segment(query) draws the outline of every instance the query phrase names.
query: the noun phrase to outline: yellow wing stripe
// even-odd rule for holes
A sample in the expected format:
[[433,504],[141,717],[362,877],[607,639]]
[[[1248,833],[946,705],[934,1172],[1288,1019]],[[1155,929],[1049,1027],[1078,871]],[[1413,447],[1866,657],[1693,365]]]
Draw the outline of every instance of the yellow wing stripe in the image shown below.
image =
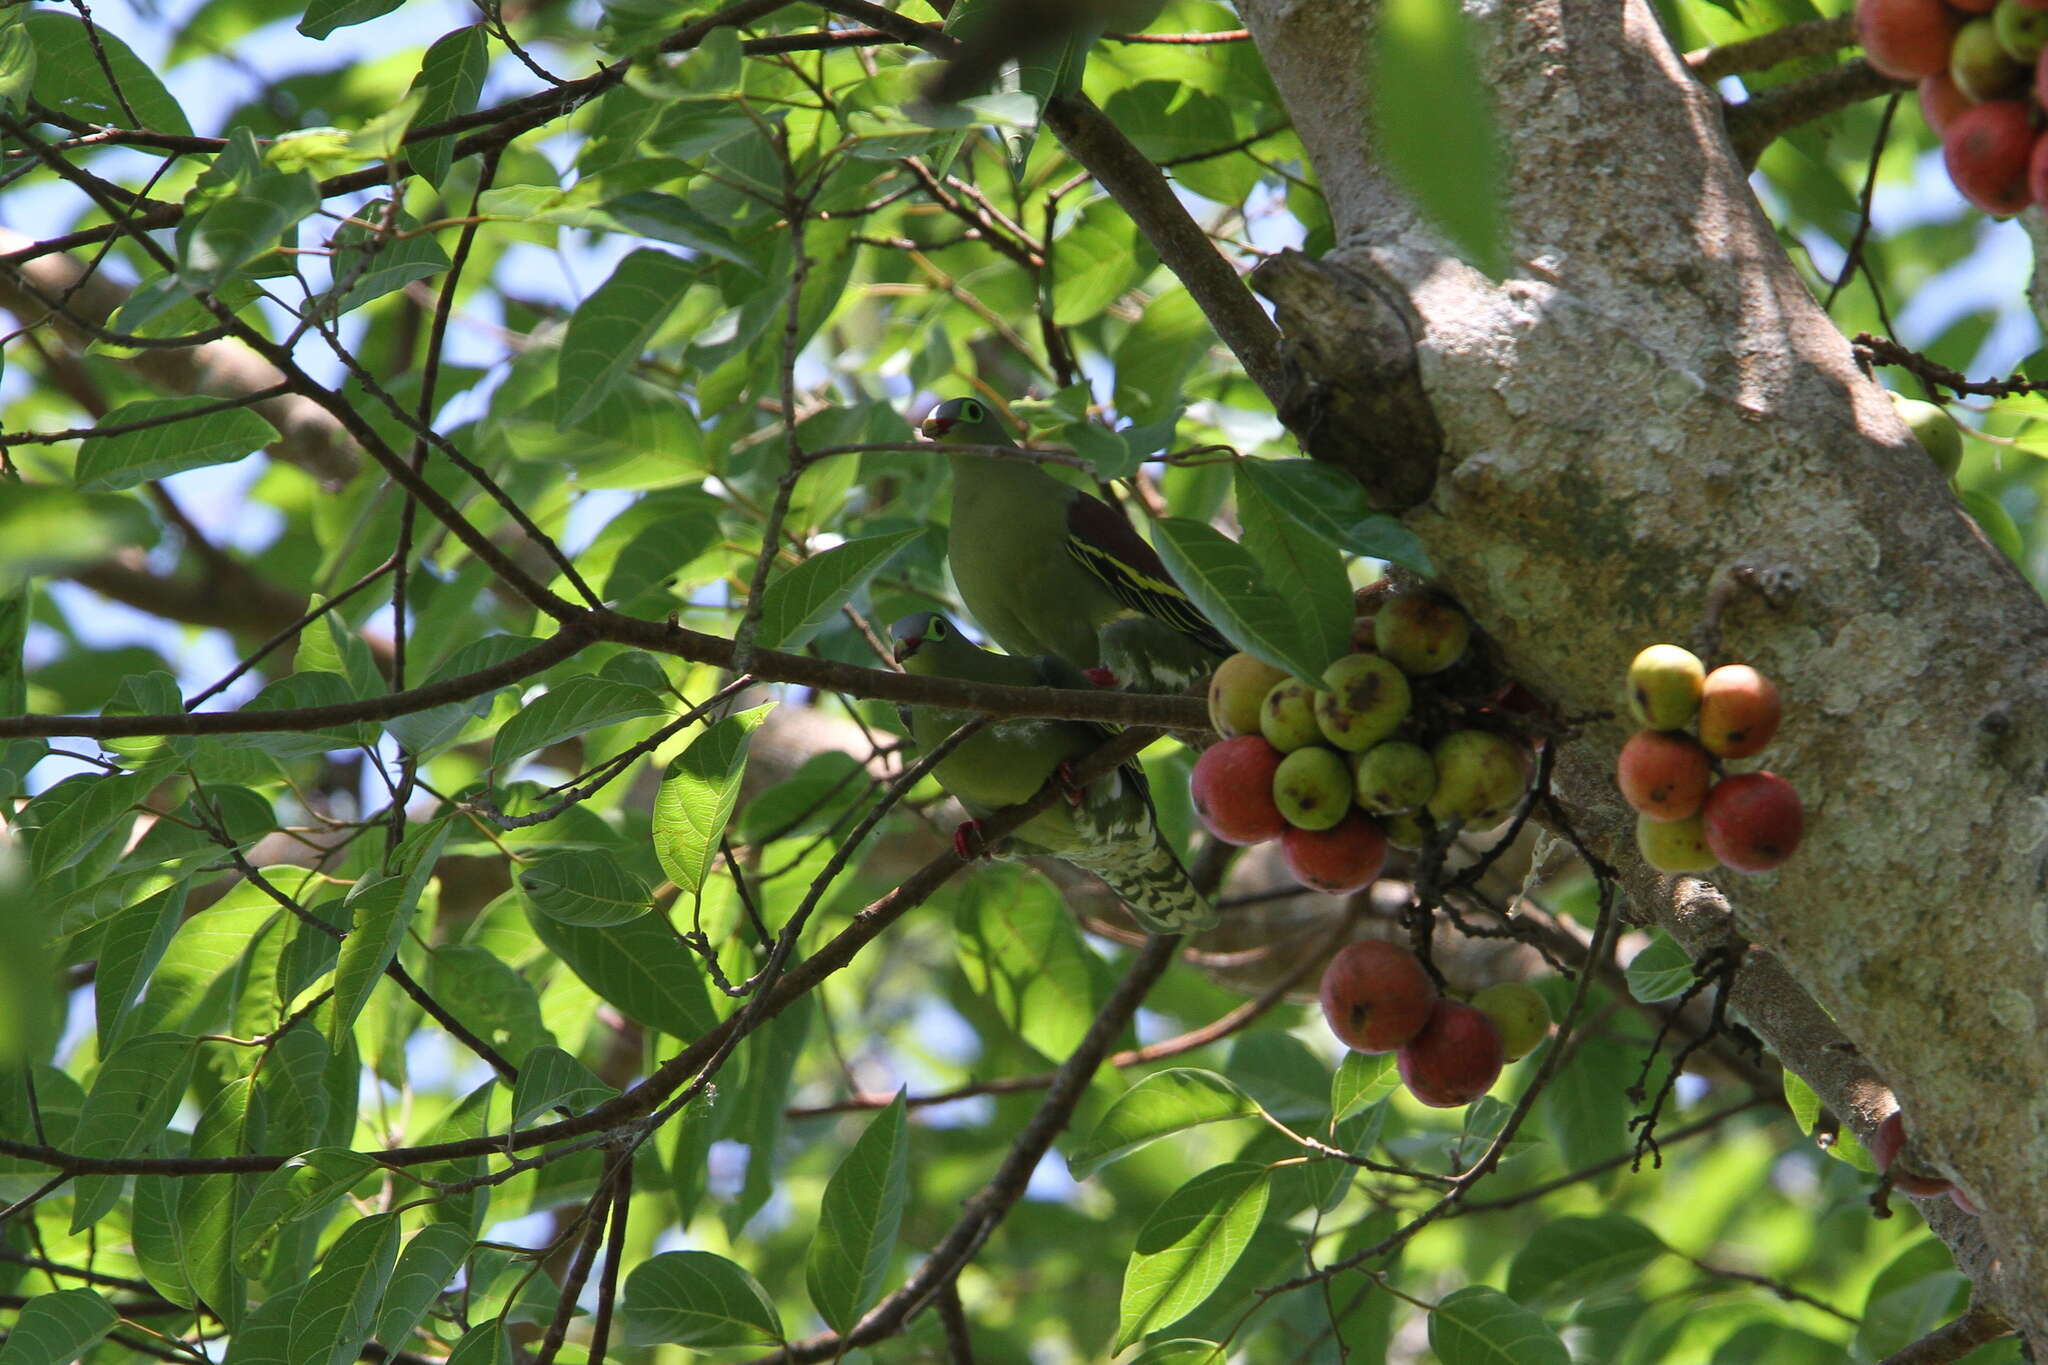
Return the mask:
[[1228,654],[1231,648],[1202,613],[1176,584],[1140,571],[1108,551],[1074,536],[1066,540],[1070,553],[1128,607],[1166,623],[1219,654]]

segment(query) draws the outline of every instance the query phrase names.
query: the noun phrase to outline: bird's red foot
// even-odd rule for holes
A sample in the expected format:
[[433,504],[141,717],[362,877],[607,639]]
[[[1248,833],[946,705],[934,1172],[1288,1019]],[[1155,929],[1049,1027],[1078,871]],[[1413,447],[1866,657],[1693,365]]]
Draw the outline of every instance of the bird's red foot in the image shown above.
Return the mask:
[[953,834],[953,845],[957,856],[968,863],[986,856],[988,850],[981,834],[981,822],[977,820],[968,820],[957,826]]
[[1112,670],[1101,667],[1095,667],[1084,670],[1084,674],[1092,684],[1100,688],[1109,688],[1118,686],[1118,680],[1116,675]]
[[1085,797],[1084,788],[1076,782],[1071,764],[1063,759],[1057,765],[1054,771],[1054,779],[1069,804],[1078,807],[1083,804]]

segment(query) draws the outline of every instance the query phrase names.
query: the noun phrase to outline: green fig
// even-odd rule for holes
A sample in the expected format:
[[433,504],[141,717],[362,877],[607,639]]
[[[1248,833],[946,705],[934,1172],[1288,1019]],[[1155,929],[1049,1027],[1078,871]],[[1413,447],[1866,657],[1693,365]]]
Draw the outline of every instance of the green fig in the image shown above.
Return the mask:
[[1894,391],[1887,391],[1899,416],[1945,477],[1953,478],[1957,473],[1964,451],[1962,430],[1959,423],[1939,405],[1906,397]]
[[1409,713],[1413,697],[1406,677],[1395,664],[1376,654],[1352,654],[1339,659],[1326,669],[1323,679],[1325,686],[1315,696],[1315,719],[1324,740],[1350,752],[1363,752],[1391,736]]

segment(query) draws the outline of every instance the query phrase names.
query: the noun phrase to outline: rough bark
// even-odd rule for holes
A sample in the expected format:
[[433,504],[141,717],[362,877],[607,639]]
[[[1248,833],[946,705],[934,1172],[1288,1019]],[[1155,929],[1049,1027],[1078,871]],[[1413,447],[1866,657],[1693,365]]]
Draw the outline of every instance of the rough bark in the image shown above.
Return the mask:
[[[2048,611],[2020,575],[1981,539],[1800,281],[1746,185],[1714,95],[1690,75],[1642,2],[1559,0],[1470,4],[1503,135],[1513,269],[1497,284],[1452,257],[1377,169],[1363,140],[1365,77],[1335,54],[1363,52],[1372,8],[1365,0],[1243,0],[1239,6],[1304,139],[1338,228],[1337,262],[1408,301],[1422,385],[1444,433],[1443,468],[1429,501],[1408,515],[1454,589],[1525,679],[1583,727],[1561,750],[1560,787],[1599,851],[1627,867],[1636,906],[1697,946],[1721,924],[1719,894],[1690,879],[1653,879],[1634,857],[1630,819],[1607,778],[1628,722],[1616,714],[1627,661],[1645,643],[1696,639],[1713,595],[1723,596],[1719,660],[1752,661],[1779,681],[1789,712],[1767,762],[1799,785],[1810,814],[1805,846],[1780,872],[1719,882],[1739,932],[1765,951],[1738,1001],[1752,1026],[1861,1134],[1898,1098],[1926,1161],[1952,1174],[1986,1212],[1979,1221],[1926,1205],[1987,1306],[2048,1347],[2048,1052],[2040,1043],[2048,1000],[2048,803],[2040,795],[2048,765]],[[1725,586],[1746,566],[1769,592]]]

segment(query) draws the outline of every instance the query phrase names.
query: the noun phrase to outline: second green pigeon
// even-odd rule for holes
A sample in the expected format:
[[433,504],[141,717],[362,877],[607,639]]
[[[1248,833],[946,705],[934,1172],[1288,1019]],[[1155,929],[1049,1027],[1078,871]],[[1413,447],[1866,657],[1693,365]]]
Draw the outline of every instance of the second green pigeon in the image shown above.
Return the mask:
[[[1096,875],[1155,933],[1183,933],[1209,928],[1217,917],[1159,831],[1142,769],[1133,761],[1037,813],[997,848],[1002,856],[1052,855]],[[1029,799],[1054,777],[1064,778],[1067,766],[1099,748],[1112,731],[1084,722],[1054,719],[996,720],[969,738],[937,765],[933,775],[976,819],[956,832],[956,847],[964,857],[974,856],[978,818]],[[942,614],[921,613],[898,620],[891,629],[896,657],[907,673],[1016,686],[1088,687],[1087,679],[1057,658],[1000,655],[974,645]],[[912,706],[905,717],[916,746],[928,751],[973,717],[971,712]]]
[[[1092,680],[1154,691],[1181,692],[1205,678],[1232,648],[1171,578],[1155,551],[1107,504],[1024,459],[960,452],[953,459],[955,481],[947,552],[962,600],[981,628],[1014,656],[1053,654],[1084,670],[1105,669],[1110,677],[1089,673]],[[923,434],[943,444],[1015,448],[1015,442],[987,403],[958,397],[939,404],[922,423]]]

